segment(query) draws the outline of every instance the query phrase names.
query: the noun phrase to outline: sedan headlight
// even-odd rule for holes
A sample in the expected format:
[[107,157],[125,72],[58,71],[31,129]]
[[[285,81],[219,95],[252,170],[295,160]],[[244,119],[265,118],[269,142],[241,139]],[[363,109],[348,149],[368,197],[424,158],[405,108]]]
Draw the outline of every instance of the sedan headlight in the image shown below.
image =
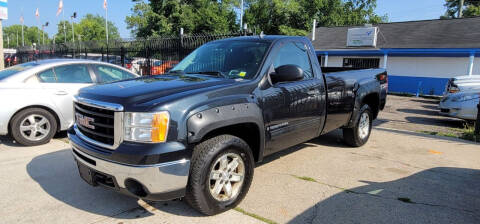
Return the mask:
[[147,113],[131,113],[129,112],[125,113],[124,122],[124,141],[143,142],[158,143],[165,142],[167,138],[170,117],[168,112],[164,111],[165,112]]

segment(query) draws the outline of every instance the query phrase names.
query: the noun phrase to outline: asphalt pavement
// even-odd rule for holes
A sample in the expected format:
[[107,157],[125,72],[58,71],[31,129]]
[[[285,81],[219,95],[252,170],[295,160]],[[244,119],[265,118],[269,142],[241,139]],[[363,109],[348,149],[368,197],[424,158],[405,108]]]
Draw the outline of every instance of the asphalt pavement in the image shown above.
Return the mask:
[[124,196],[100,187],[93,188],[81,180],[66,139],[57,138],[47,145],[32,147],[20,147],[5,137],[0,138],[0,199],[0,223],[201,223],[416,223],[480,223],[480,144],[451,138],[432,136],[378,124],[373,131],[370,141],[362,148],[350,148],[341,143],[341,132],[337,131],[273,155],[257,166],[252,186],[244,201],[235,209],[216,216],[206,217],[192,209],[182,201],[156,202],[147,202]]

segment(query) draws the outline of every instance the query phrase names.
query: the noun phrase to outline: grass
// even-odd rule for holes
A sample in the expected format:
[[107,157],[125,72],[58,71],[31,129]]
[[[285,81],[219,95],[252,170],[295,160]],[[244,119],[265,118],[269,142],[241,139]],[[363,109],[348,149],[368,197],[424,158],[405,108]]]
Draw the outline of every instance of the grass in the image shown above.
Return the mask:
[[314,178],[303,176],[302,177],[294,176],[297,178],[305,181],[316,182],[317,182]]
[[467,140],[473,141],[480,142],[480,136],[475,136],[474,132],[475,130],[474,126],[470,126],[470,127],[465,128],[461,137],[460,138]]
[[476,142],[480,142],[480,136],[475,136],[474,132],[475,128],[474,125],[470,125],[466,124],[464,128],[452,128],[451,127],[450,132],[446,132],[426,131],[420,131],[420,133],[432,135],[437,136],[449,137],[462,139]]
[[253,213],[248,212],[239,207],[234,208],[234,210],[251,217],[266,223],[271,224],[276,224],[278,223],[274,221],[269,219]]

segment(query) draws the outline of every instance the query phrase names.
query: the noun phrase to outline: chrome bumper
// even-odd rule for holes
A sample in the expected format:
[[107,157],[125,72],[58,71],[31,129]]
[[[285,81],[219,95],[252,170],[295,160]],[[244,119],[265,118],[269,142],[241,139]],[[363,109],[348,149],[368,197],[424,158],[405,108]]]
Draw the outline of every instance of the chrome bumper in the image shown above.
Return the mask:
[[[136,166],[121,164],[96,158],[84,153],[72,146],[74,151],[73,155],[78,162],[96,171],[110,175],[114,177],[119,188],[126,189],[125,180],[132,179],[142,184],[146,189],[149,195],[159,194],[177,191],[185,189],[187,184],[190,166],[190,161],[185,159],[171,162],[144,166]],[[80,154],[84,159],[77,155],[76,153]],[[89,162],[85,160],[91,160]]]

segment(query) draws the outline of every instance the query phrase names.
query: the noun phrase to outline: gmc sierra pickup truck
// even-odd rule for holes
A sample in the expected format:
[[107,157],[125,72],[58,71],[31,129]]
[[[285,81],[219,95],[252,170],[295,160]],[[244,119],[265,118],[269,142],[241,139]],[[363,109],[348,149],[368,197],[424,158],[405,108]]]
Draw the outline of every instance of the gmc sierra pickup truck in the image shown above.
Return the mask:
[[194,208],[207,215],[213,215],[235,207],[247,194],[253,178],[255,163],[261,162],[265,156],[304,142],[339,128],[343,129],[343,136],[346,144],[355,147],[363,146],[369,138],[373,121],[385,106],[388,84],[386,71],[382,69],[370,69],[323,74],[312,44],[305,37],[262,36],[230,38],[207,43],[194,51],[165,75],[145,77],[84,88],[79,91],[74,104],[76,122],[68,132],[74,155],[81,178],[91,185],[107,187],[131,196],[152,201],[168,200],[183,197]]

